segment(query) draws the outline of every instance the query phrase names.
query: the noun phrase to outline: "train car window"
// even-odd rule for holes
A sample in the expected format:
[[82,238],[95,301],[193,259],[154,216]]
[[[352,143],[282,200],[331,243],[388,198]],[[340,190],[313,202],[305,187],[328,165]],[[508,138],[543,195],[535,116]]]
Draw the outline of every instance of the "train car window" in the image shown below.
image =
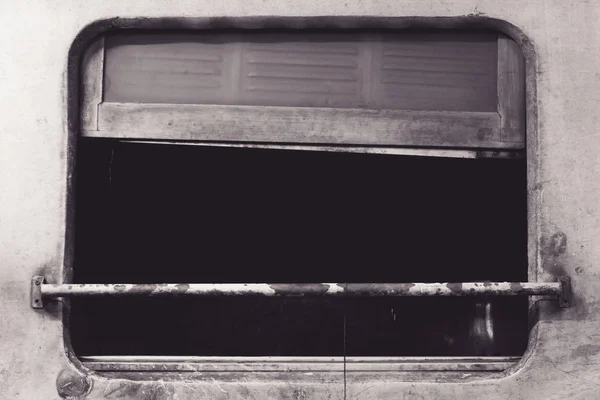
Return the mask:
[[[441,282],[528,281],[527,200],[524,115],[525,111],[523,59],[516,42],[492,32],[282,31],[116,33],[97,39],[86,55],[83,68],[82,128],[77,151],[74,284],[264,283],[289,290],[299,283],[340,282],[349,287],[353,284]],[[288,357],[294,358],[481,357],[514,361],[526,350],[528,338],[528,298],[519,297],[249,297],[224,295],[207,297],[120,297],[76,298],[71,300],[70,335],[75,354],[97,366],[102,357]]]

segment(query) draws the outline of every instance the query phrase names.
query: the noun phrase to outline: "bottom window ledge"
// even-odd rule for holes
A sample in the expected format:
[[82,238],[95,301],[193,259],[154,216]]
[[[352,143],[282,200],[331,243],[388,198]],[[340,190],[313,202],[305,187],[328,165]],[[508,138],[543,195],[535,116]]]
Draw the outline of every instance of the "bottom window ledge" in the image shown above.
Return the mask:
[[309,372],[332,371],[363,372],[441,371],[458,372],[466,371],[499,372],[514,367],[522,357],[345,357],[340,356],[334,357],[204,357],[170,356],[86,356],[80,358],[84,366],[90,370],[108,372],[265,372]]

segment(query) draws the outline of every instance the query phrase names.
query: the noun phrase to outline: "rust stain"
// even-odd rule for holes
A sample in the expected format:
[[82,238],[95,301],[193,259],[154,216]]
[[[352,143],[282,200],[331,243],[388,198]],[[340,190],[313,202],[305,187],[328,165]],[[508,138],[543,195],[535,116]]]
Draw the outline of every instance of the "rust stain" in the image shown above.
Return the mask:
[[520,282],[511,282],[510,285],[510,290],[513,292],[518,292],[522,291],[523,287]]
[[542,268],[555,276],[561,276],[566,275],[565,269],[561,260],[560,256],[566,252],[567,246],[567,237],[565,233],[558,231],[549,238],[544,236],[541,241],[542,253],[544,257],[542,265]]
[[491,128],[480,128],[477,132],[477,136],[479,140],[484,140],[493,136],[493,132]]
[[565,233],[561,232],[556,232],[551,238],[550,251],[554,256],[558,256],[565,253],[567,246],[567,237]]
[[350,283],[346,285],[348,292],[360,292],[367,296],[371,295],[390,294],[408,294],[411,288],[416,285],[413,283],[407,283],[385,284],[354,284]]
[[329,289],[330,285],[319,283],[314,284],[269,284],[269,287],[274,290],[276,295],[293,295],[297,296],[312,295],[324,295]]
[[127,382],[115,382],[114,386],[113,388],[113,383],[109,383],[103,392],[103,396],[107,398],[130,398],[132,399],[137,398],[139,392],[142,387],[141,383]]
[[185,293],[189,288],[190,287],[189,284],[177,284],[176,287],[177,292]]
[[600,353],[600,345],[583,345],[576,348],[571,352],[571,356],[574,358],[586,357],[593,356],[599,353]]
[[399,293],[401,293],[408,294],[411,288],[415,286],[415,284],[411,283],[407,283],[405,284],[399,285],[395,287],[396,291]]
[[175,390],[171,384],[166,385],[161,382],[159,383],[154,383],[150,388],[148,395],[148,400],[162,400],[173,399],[175,394]]
[[292,397],[291,398],[295,400],[305,400],[309,398],[310,398],[309,393],[306,389],[302,388],[295,388],[292,393]]
[[129,291],[130,293],[134,293],[134,294],[150,292],[151,296],[155,290],[156,290],[157,286],[156,284],[138,284],[140,285],[135,285],[130,288]]
[[451,292],[460,294],[462,291],[462,283],[447,283],[446,286]]

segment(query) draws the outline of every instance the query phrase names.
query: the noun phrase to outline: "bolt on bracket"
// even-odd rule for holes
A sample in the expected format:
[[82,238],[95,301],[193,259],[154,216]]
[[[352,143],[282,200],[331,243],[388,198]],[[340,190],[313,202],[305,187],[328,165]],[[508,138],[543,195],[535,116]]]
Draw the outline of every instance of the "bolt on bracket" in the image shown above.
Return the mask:
[[33,276],[31,284],[31,307],[35,309],[42,309],[44,306],[43,301],[42,290],[42,286],[45,282],[45,278],[41,276]]

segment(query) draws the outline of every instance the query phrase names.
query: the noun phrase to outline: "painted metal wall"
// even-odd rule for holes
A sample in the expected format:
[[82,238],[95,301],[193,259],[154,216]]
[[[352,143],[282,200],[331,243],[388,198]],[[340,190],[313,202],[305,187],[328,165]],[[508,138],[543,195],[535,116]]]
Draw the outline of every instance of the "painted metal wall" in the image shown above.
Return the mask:
[[[344,398],[452,399],[475,398],[506,399],[598,399],[600,391],[600,245],[600,132],[600,5],[594,0],[565,1],[561,0],[359,0],[337,1],[310,0],[148,1],[128,2],[117,0],[74,1],[26,0],[0,3],[0,284],[0,398],[48,399],[71,395],[75,398],[190,399]],[[481,381],[466,376],[423,380],[422,376],[391,374],[349,374],[344,382],[342,370],[291,377],[275,374],[276,384],[254,374],[243,374],[232,379],[216,376],[200,376],[183,384],[165,380],[141,381],[77,377],[77,370],[64,350],[63,323],[59,307],[34,312],[29,306],[29,286],[32,275],[42,274],[56,281],[61,279],[65,257],[69,142],[67,70],[69,49],[78,33],[92,22],[106,18],[165,17],[245,17],[249,16],[289,16],[460,17],[504,19],[519,28],[528,39],[526,45],[536,53],[529,55],[528,114],[528,156],[532,159],[531,198],[539,212],[531,213],[530,224],[540,227],[538,240],[532,247],[532,258],[537,260],[539,278],[548,279],[563,272],[573,278],[576,306],[562,311],[550,306],[540,306],[540,317],[530,351],[522,363],[502,377]]]

